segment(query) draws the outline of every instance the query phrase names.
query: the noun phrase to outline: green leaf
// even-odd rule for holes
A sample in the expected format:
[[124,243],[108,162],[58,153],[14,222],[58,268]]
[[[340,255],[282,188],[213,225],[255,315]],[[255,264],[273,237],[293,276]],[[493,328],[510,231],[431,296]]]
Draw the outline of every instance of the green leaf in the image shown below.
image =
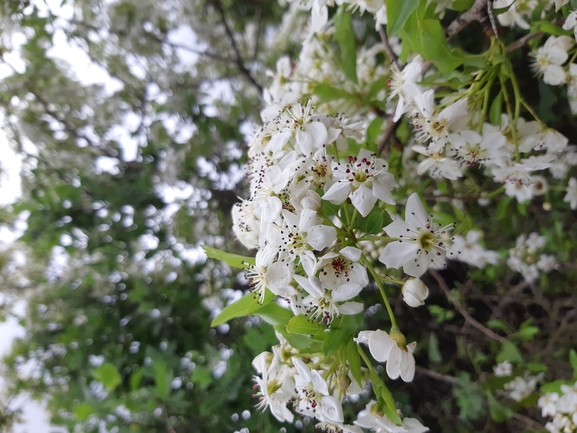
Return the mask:
[[577,380],[577,352],[573,349],[571,349],[570,352],[569,357],[570,363],[574,371],[573,378],[575,380]]
[[442,361],[442,357],[441,353],[439,349],[439,344],[438,339],[435,333],[431,333],[430,337],[429,338],[429,359],[433,362],[440,362]]
[[538,31],[548,34],[556,36],[563,36],[561,35],[569,36],[573,36],[573,31],[569,30],[564,30],[563,28],[556,25],[549,21],[538,21],[531,23],[531,31],[535,33],[540,32]]
[[500,91],[497,96],[492,102],[490,108],[489,113],[490,123],[496,126],[501,126],[501,119],[502,109],[503,95]]
[[294,315],[291,310],[282,307],[274,302],[271,302],[258,308],[251,313],[254,315],[260,317],[268,323],[274,326],[281,325],[286,325],[289,321]]
[[528,320],[522,323],[519,332],[515,335],[517,336],[522,340],[526,341],[530,341],[533,340],[534,336],[539,332],[539,328],[535,326],[532,326],[533,319],[528,319]]
[[527,216],[527,205],[524,203],[517,203],[517,209],[520,214],[524,216]]
[[104,364],[95,369],[93,373],[95,379],[103,383],[105,388],[110,391],[115,389],[119,385],[121,381],[121,377],[116,366],[110,363],[104,363]]
[[169,396],[171,390],[173,377],[172,370],[169,370],[166,363],[161,361],[155,361],[153,366],[155,373],[155,390],[157,396],[163,399],[167,399]]
[[[388,79],[384,77],[381,77],[381,78],[374,81],[373,82],[370,86],[369,91],[366,97],[370,100],[377,98],[379,92],[387,88]],[[374,101],[374,103],[377,103],[382,101]]]
[[94,413],[94,411],[91,405],[85,402],[84,402],[77,404],[74,409],[74,415],[81,421],[87,419],[90,415]]
[[510,328],[507,326],[505,322],[499,319],[492,319],[487,322],[487,325],[489,328],[502,330],[503,331],[508,334],[512,333],[511,332]]
[[342,346],[347,344],[349,340],[351,341],[354,334],[360,323],[360,315],[344,315],[338,320],[333,321],[329,332],[325,336],[322,347],[324,355],[329,355],[339,350]]
[[352,339],[347,343],[346,356],[350,370],[353,377],[360,386],[362,379],[361,369],[361,365],[360,356],[358,350],[357,345]]
[[495,212],[495,217],[497,220],[501,220],[507,217],[508,217],[508,207],[512,200],[512,197],[507,196],[500,200],[499,202],[496,213]]
[[339,7],[334,19],[335,27],[335,38],[339,44],[341,57],[340,60],[342,69],[346,78],[355,83],[358,83],[356,69],[356,55],[355,38],[351,24],[351,15],[346,9],[346,4]]
[[492,420],[498,423],[504,422],[508,419],[513,415],[513,411],[508,407],[498,402],[493,395],[489,392],[486,393],[489,404],[489,407]]
[[445,38],[443,30],[440,21],[435,19],[420,19],[425,14],[418,8],[407,21],[403,31],[401,32],[403,40],[408,42],[414,51],[418,52],[424,59],[432,61],[441,73],[448,72],[454,70],[466,60],[461,51],[450,49]]
[[387,16],[387,32],[389,37],[395,36],[404,25],[411,14],[416,10],[419,5],[419,0],[387,0],[387,6],[386,10]]
[[201,365],[197,365],[195,369],[191,372],[191,380],[194,384],[201,391],[205,391],[211,384],[213,380],[211,371],[208,367]]
[[203,245],[202,247],[208,257],[225,262],[231,266],[236,268],[240,268],[245,269],[249,267],[248,265],[255,265],[255,258],[253,257],[243,256],[235,254],[223,252],[211,246]]
[[140,385],[143,374],[143,369],[141,368],[132,374],[130,378],[130,390],[135,391]]
[[327,328],[309,320],[306,316],[302,315],[297,315],[290,319],[286,326],[286,330],[290,333],[294,334],[309,335],[315,335],[324,332]]
[[358,219],[359,222],[358,229],[367,234],[381,234],[384,226],[384,211],[380,210],[377,208],[366,218]]
[[514,362],[518,363],[522,363],[523,361],[521,354],[514,343],[510,342],[505,342],[502,347],[495,360],[499,363],[506,361]]
[[293,334],[288,332],[285,326],[276,326],[275,330],[285,337],[289,344],[296,349],[303,351],[303,350],[308,348],[314,344],[319,344],[319,342],[307,336],[297,334]]
[[450,7],[452,9],[456,11],[465,11],[469,9],[470,9],[474,2],[474,0],[455,0]]
[[379,406],[383,411],[390,421],[398,425],[402,425],[402,421],[397,413],[395,401],[387,386],[383,382],[374,369],[370,369],[370,377],[373,384],[373,390],[377,399]]
[[342,99],[351,99],[354,97],[345,91],[325,83],[321,83],[316,85],[313,93],[323,100],[328,101]]
[[561,394],[561,386],[566,385],[570,386],[574,384],[574,382],[565,381],[561,380],[555,380],[555,381],[545,384],[541,386],[540,391],[543,393],[553,393],[555,392]]
[[234,318],[246,316],[253,313],[254,311],[271,302],[271,301],[277,297],[267,289],[262,304],[259,303],[259,299],[252,293],[248,293],[232,304],[225,307],[219,315],[212,321],[211,326],[214,327],[225,323]]
[[367,141],[371,143],[376,143],[379,135],[381,131],[382,125],[384,121],[385,120],[381,117],[375,117],[367,129],[366,138]]

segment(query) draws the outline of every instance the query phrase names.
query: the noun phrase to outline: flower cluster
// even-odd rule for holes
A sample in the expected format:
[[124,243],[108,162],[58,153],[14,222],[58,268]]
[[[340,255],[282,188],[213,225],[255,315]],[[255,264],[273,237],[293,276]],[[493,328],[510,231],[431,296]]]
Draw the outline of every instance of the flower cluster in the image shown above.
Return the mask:
[[516,246],[509,251],[509,257],[507,261],[508,266],[514,271],[521,273],[524,279],[529,283],[533,283],[539,276],[540,271],[547,273],[557,268],[557,260],[554,255],[540,254],[546,243],[546,238],[536,233],[532,233],[527,237],[524,233],[516,240]]
[[[295,413],[317,419],[319,431],[360,432],[363,427],[380,432],[424,431],[425,427],[412,418],[403,418],[378,395],[351,425],[344,422],[342,403],[345,397],[361,392],[367,383],[366,376],[379,377],[364,348],[376,362],[384,364],[387,377],[411,382],[415,376],[415,342],[408,343],[396,322],[385,288],[402,285],[403,300],[411,307],[420,307],[430,292],[419,278],[430,268],[442,268],[450,258],[481,268],[499,263],[499,253],[483,247],[480,232],[472,228],[461,236],[452,236],[453,224],[438,224],[439,219],[428,213],[415,190],[418,176],[427,176],[434,185],[450,185],[456,191],[469,180],[476,192],[471,202],[485,205],[494,199],[517,200],[521,209],[528,200],[542,200],[546,210],[550,195],[560,190],[572,209],[577,208],[577,182],[568,176],[577,164],[577,149],[561,132],[548,127],[522,96],[504,42],[492,37],[489,50],[481,55],[486,68],[471,73],[469,68],[480,62],[469,58],[466,67],[446,76],[430,71],[436,60],[396,37],[357,50],[348,67],[334,68],[335,47],[340,43],[340,57],[352,48],[342,42],[337,23],[347,9],[371,14],[378,28],[388,20],[385,2],[346,1],[335,15],[328,12],[335,2],[322,0],[290,1],[292,8],[310,11],[310,22],[297,60],[280,57],[265,96],[267,107],[260,113],[264,123],[249,143],[248,175],[250,196],[233,208],[234,232],[245,246],[258,252],[246,275],[255,299],[262,305],[275,294],[277,305],[291,311],[280,345],[257,356],[253,364],[259,375],[255,377],[259,409],[269,408],[278,421],[293,422]],[[562,34],[531,41],[532,69],[546,85],[567,85],[569,96],[577,100],[577,81],[575,40]],[[546,239],[534,233],[517,238],[517,246],[509,251],[508,266],[530,283],[558,266],[556,256],[541,254]],[[543,0],[495,0],[500,25],[529,29],[534,8],[543,16],[557,13],[566,2]],[[379,290],[390,321],[390,330],[358,330],[358,323],[344,330],[366,311],[362,301],[366,287]],[[504,387],[514,401],[522,401],[534,391],[541,376],[516,375]],[[400,168],[384,157],[387,134],[401,123],[407,137],[396,150]],[[341,329],[353,346],[328,348],[326,337]],[[512,376],[512,364],[502,363],[494,371],[499,376]],[[362,372],[345,360],[352,354],[365,362]],[[574,12],[565,18],[564,30],[577,29]],[[434,14],[441,16],[448,2],[437,1]],[[404,216],[397,215],[392,209],[399,204],[404,204]],[[298,334],[302,340],[293,341],[290,334]],[[452,204],[465,203],[453,197]],[[378,147],[378,136],[386,137]],[[443,194],[440,187],[431,194]]]
[[[272,348],[273,352],[263,352],[254,359],[253,365],[260,376],[254,376],[256,395],[258,399],[257,407],[263,409],[269,407],[273,415],[280,421],[293,422],[294,416],[289,407],[298,414],[315,418],[319,421],[316,428],[322,431],[337,431],[353,433],[362,433],[361,427],[370,428],[381,425],[382,431],[423,432],[427,430],[417,419],[405,418],[402,426],[396,426],[380,411],[376,402],[372,400],[367,407],[367,411],[360,414],[357,420],[352,424],[345,424],[341,402],[343,398],[357,395],[362,392],[366,382],[362,382],[360,386],[346,369],[341,369],[335,374],[331,374],[331,366],[318,357],[303,360],[298,353],[281,335],[277,334],[280,344]],[[386,355],[389,359],[388,365],[395,364],[395,368],[400,369],[400,359],[394,360],[395,354]],[[408,374],[405,369],[397,371],[396,375],[414,374],[414,359]],[[386,348],[378,348],[382,352],[395,350],[401,351],[395,344],[391,344]],[[381,342],[378,336],[374,344]],[[359,336],[362,340],[368,336]],[[414,348],[414,344],[409,346]]]
[[545,393],[539,399],[538,404],[541,409],[543,417],[550,416],[554,419],[546,423],[545,428],[551,433],[573,433],[577,432],[577,383],[570,385],[561,385],[560,392]]

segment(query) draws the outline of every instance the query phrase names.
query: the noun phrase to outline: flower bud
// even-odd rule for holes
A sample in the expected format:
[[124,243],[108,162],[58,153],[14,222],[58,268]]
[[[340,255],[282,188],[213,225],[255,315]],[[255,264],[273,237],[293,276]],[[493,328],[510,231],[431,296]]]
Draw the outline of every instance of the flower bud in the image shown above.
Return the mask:
[[403,294],[403,299],[409,306],[413,307],[417,307],[424,304],[424,300],[428,297],[429,291],[427,286],[418,278],[411,279],[407,280],[402,290]]

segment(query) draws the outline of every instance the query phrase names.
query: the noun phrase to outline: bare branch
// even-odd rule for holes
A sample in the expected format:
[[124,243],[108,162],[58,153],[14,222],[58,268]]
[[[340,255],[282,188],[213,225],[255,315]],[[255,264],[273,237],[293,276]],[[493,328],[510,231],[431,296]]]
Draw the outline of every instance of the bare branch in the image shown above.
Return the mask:
[[264,93],[261,85],[256,81],[250,72],[246,67],[232,31],[226,19],[225,12],[220,0],[213,0],[212,3],[217,10],[221,18],[222,23],[228,36],[236,56],[236,63],[239,70],[242,74],[246,76],[249,81],[257,88],[260,94]]
[[451,39],[467,26],[474,21],[483,22],[487,15],[487,5],[490,0],[476,0],[471,8],[460,15],[452,22],[446,30],[445,33],[447,40]]
[[538,38],[544,35],[544,32],[540,31],[538,32],[529,34],[513,42],[506,47],[506,52],[508,53],[518,49],[522,47],[527,44],[530,40]]
[[458,384],[458,379],[452,376],[444,375],[435,371],[429,370],[419,366],[415,366],[416,373],[420,374],[425,375],[434,379],[448,383],[454,386]]
[[399,125],[399,123],[392,120],[392,118],[389,118],[386,125],[383,136],[380,143],[379,142],[377,153],[380,155],[385,155],[385,151],[388,149],[388,145],[390,141],[393,137],[396,138],[394,135],[396,130]]
[[379,26],[379,34],[387,56],[390,62],[398,68],[396,69],[400,69],[400,68],[397,57],[393,51],[391,46],[390,45],[387,35],[383,26]]
[[465,319],[467,323],[476,328],[482,332],[490,338],[498,341],[502,343],[506,343],[507,339],[497,334],[493,331],[483,325],[471,316],[457,299],[451,295],[450,291],[446,283],[439,273],[433,269],[429,269],[430,273],[437,282],[447,297],[453,304],[458,311]]

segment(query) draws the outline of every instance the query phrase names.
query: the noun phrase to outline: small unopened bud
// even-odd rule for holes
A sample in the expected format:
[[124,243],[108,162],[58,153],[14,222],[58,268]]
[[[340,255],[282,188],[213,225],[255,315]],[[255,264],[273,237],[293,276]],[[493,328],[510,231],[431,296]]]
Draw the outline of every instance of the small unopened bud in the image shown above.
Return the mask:
[[351,380],[346,372],[341,371],[338,375],[338,386],[342,391],[346,391],[349,387],[351,384]]
[[417,278],[407,280],[402,290],[403,294],[403,299],[408,305],[412,307],[416,307],[424,305],[424,300],[429,296],[429,290],[427,286],[418,278]]

